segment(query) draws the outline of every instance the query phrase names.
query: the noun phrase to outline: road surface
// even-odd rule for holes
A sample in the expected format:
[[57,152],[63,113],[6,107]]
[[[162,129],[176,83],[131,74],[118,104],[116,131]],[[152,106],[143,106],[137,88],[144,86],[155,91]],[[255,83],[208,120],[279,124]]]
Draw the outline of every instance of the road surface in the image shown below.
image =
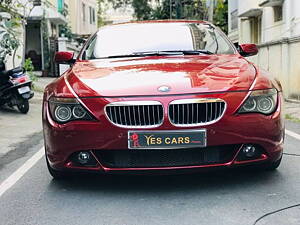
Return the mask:
[[276,225],[300,225],[300,123],[287,122],[286,127],[289,132],[286,137],[285,152],[282,164],[276,172],[240,171],[224,171],[201,174],[173,176],[81,176],[65,181],[56,181],[52,179],[47,170],[43,153],[37,153],[43,146],[41,133],[37,133],[23,142],[10,154],[8,159],[0,161],[0,225],[69,225],[177,225],[255,225],[269,224]]

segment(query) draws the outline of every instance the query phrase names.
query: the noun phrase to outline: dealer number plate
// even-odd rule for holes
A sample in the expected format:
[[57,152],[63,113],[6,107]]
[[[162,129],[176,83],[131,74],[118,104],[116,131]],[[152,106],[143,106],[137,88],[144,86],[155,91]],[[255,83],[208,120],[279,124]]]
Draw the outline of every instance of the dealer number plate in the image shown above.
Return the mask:
[[162,149],[173,148],[171,149],[180,148],[206,147],[206,130],[197,130],[189,131],[191,130],[181,131],[128,131],[128,149]]

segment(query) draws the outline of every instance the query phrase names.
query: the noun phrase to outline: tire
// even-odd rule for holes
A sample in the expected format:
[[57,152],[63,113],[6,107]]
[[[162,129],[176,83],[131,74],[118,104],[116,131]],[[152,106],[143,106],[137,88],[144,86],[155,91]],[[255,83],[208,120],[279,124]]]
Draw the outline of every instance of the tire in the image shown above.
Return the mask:
[[46,161],[48,170],[50,174],[53,178],[53,179],[58,180],[60,180],[65,179],[69,177],[69,174],[66,172],[54,170],[50,165],[47,157],[46,156]]
[[270,163],[269,163],[262,165],[263,169],[269,171],[275,171],[280,165],[282,160],[282,156],[280,159],[274,162]]
[[19,104],[17,106],[18,109],[21,113],[26,114],[27,114],[29,110],[29,102],[28,100],[24,100]]

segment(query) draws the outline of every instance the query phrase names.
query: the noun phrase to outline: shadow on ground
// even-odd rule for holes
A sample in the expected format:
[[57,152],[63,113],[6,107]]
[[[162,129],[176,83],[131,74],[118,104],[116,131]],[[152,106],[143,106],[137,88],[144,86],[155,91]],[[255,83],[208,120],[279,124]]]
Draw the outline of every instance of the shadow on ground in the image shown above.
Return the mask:
[[209,191],[222,189],[229,190],[231,185],[232,187],[237,186],[252,186],[261,185],[267,183],[277,182],[282,175],[279,171],[271,172],[260,172],[246,168],[243,168],[238,170],[236,169],[217,171],[193,174],[171,175],[153,176],[141,175],[137,176],[125,175],[83,175],[73,176],[65,180],[52,180],[50,184],[52,190],[55,189],[65,189],[82,192],[96,192],[100,191],[119,192],[157,192],[190,191],[194,189],[206,191]]
[[21,142],[14,144],[13,144],[9,146],[12,150],[3,155],[0,154],[0,170],[6,165],[14,161],[27,155],[28,152],[33,148],[37,146],[42,147],[42,143],[41,140],[43,139],[43,135],[42,132],[37,132],[30,135],[26,136],[25,140]]
[[[93,198],[98,199],[107,198],[112,199],[135,199],[136,202],[141,199],[157,199],[157,204],[160,204],[158,199],[169,199],[174,205],[179,203],[174,199],[180,199],[182,206],[185,207],[184,204],[194,204],[194,201],[190,199],[192,195],[201,202],[205,199],[211,199],[210,201],[220,200],[227,197],[235,199],[241,195],[245,195],[249,197],[249,203],[251,206],[251,196],[258,191],[265,192],[265,196],[272,195],[272,189],[269,192],[261,191],[271,185],[275,186],[283,179],[284,175],[280,170],[276,171],[260,171],[243,168],[244,169],[226,170],[195,174],[177,175],[153,176],[126,176],[114,175],[107,176],[95,175],[81,176],[72,177],[67,180],[51,180],[49,187],[53,193],[61,191],[66,191],[73,196],[84,196],[94,203]],[[271,216],[265,215],[265,217],[255,223],[255,220],[264,215],[263,210],[250,220],[248,224],[273,224],[281,216],[276,214]],[[288,211],[281,213],[282,217],[280,221],[288,221],[281,224],[297,225],[290,220],[299,221],[295,213]],[[253,197],[253,205],[256,201],[254,195]],[[230,206],[223,202],[219,205],[225,205]],[[187,198],[186,201],[181,198]],[[284,217],[290,215],[286,218]]]
[[0,113],[7,113],[16,114],[20,114],[20,112],[18,111],[16,107],[1,106],[0,107]]

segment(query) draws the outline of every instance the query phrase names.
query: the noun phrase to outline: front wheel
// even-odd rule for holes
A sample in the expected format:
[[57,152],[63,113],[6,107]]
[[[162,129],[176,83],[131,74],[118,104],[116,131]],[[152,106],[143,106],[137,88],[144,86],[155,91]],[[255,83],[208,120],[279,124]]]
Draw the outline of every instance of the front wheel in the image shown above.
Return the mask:
[[274,162],[265,164],[262,165],[263,169],[269,171],[275,171],[280,165],[282,160],[282,156],[280,159]]
[[29,102],[28,100],[24,100],[17,105],[19,111],[24,114],[27,114],[29,110]]
[[70,174],[66,173],[68,172],[59,171],[55,170],[52,168],[51,167],[48,160],[47,155],[46,157],[46,161],[48,170],[50,174],[55,180],[59,180],[63,179],[68,178]]

